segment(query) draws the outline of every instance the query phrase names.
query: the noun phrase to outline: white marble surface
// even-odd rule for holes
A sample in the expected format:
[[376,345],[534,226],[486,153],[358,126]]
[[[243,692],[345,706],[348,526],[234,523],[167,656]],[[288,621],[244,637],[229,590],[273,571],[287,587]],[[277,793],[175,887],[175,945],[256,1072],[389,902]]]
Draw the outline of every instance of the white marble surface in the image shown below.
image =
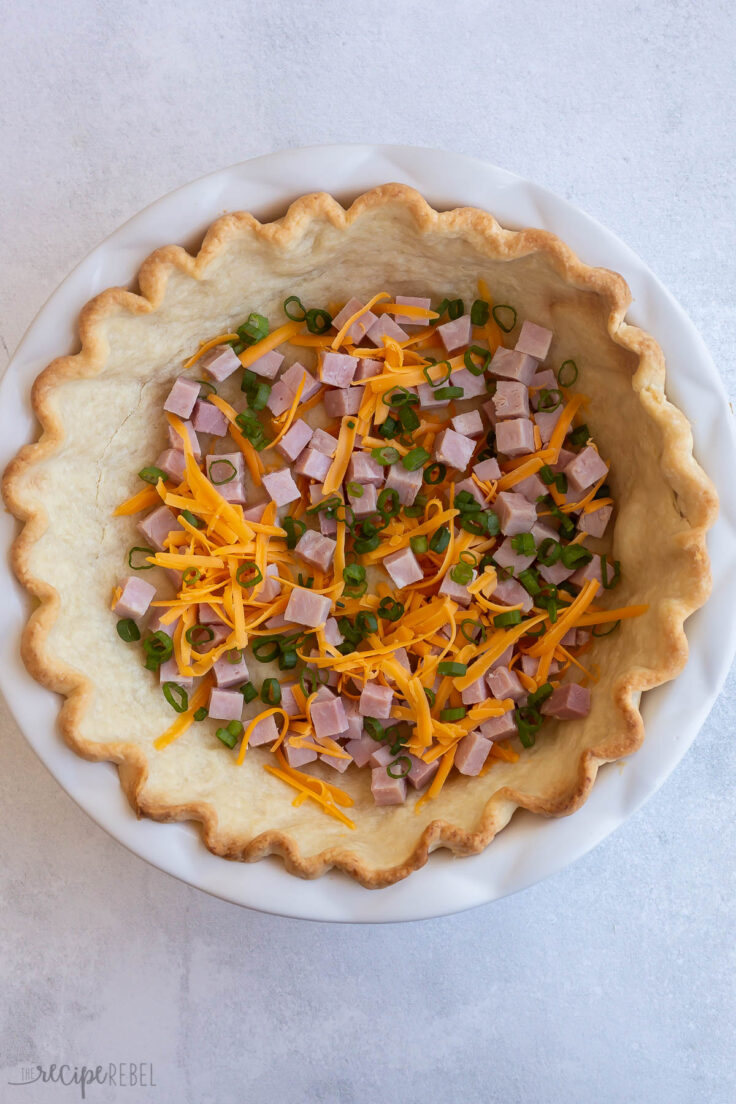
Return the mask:
[[[736,992],[733,943],[736,684],[733,675],[694,747],[660,793],[618,832],[572,868],[514,898],[447,920],[376,929],[301,923],[245,912],[179,884],[122,850],[76,808],[31,754],[2,703],[0,794],[6,828],[0,843],[3,951],[0,961],[0,1102],[79,1099],[78,1088],[7,1085],[16,1064],[153,1062],[156,1088],[88,1089],[88,1100],[194,1104],[405,1101],[476,1102],[732,1104],[736,1094],[733,1053]],[[0,308],[0,358],[9,355],[44,298],[91,246],[151,199],[213,168],[284,146],[356,140],[414,142],[483,156],[562,193],[607,224],[643,256],[695,319],[733,391],[735,142],[733,125],[736,30],[732,6],[717,0],[483,2],[322,2],[137,3],[73,0],[56,7],[9,0],[1,77],[0,233],[4,262]]]

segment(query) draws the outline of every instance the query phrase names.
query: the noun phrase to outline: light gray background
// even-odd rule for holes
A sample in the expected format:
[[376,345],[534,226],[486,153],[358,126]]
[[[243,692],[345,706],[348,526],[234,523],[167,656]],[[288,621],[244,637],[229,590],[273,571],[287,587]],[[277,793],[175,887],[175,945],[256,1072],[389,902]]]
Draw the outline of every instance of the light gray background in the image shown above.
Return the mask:
[[[454,918],[403,926],[349,928],[282,920],[240,910],[175,882],[123,850],[77,809],[40,765],[0,702],[2,943],[0,962],[0,1102],[78,1100],[77,1089],[8,1087],[9,1068],[23,1062],[153,1061],[156,1090],[89,1090],[88,1099],[194,1104],[403,1101],[598,1104],[734,1104],[734,741],[736,686],[733,676],[693,749],[659,794],[618,832],[572,868],[511,899]],[[237,2],[69,0],[59,6],[10,0],[0,68],[0,239],[4,264],[0,320],[3,364],[47,295],[89,249],[142,206],[178,185],[215,168],[282,147],[326,142],[383,141],[446,147],[494,161],[564,195],[604,222],[638,251],[691,314],[733,390],[734,266],[734,19],[731,3],[708,0],[500,2]]]

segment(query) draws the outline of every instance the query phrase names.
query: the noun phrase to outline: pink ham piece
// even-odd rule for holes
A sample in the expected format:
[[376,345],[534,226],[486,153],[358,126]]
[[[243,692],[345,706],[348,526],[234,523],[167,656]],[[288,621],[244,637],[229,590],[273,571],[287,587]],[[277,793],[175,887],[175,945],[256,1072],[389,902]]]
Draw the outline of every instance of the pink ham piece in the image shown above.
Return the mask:
[[334,647],[341,645],[345,640],[339,629],[337,621],[334,617],[329,617],[326,622],[324,629],[325,640]]
[[343,704],[347,719],[347,729],[336,738],[339,740],[355,740],[360,739],[363,734],[363,718],[359,711],[359,706],[358,701],[347,697],[343,697]]
[[293,717],[300,716],[302,712],[297,702],[294,693],[297,683],[281,684],[282,695],[280,704],[289,717]]
[[249,738],[249,747],[259,747],[273,742],[279,736],[279,729],[274,715],[271,714],[258,722],[254,727]]
[[192,425],[197,433],[207,433],[219,437],[225,436],[228,431],[228,421],[224,414],[213,404],[204,400],[198,400],[194,406],[192,416]]
[[393,652],[393,657],[395,661],[405,669],[409,674],[412,670],[408,655],[404,647],[396,647]]
[[501,471],[498,462],[495,458],[488,458],[475,465],[472,470],[478,479],[486,482],[501,479]]
[[331,599],[327,596],[315,594],[311,590],[297,586],[292,589],[284,615],[286,621],[314,628],[325,623],[330,613],[331,605]]
[[273,349],[254,361],[249,366],[249,370],[259,376],[270,380],[274,380],[284,360],[284,355]]
[[484,738],[478,729],[470,732],[459,742],[455,756],[454,765],[461,774],[468,776],[478,776],[491,750],[491,741]]
[[452,468],[463,471],[467,468],[476,446],[476,442],[448,428],[442,431],[437,437],[434,447],[434,459],[438,462],[443,463]]
[[[338,672],[333,668],[329,669],[325,668],[322,674],[327,673],[327,683],[321,686],[318,695],[329,692],[327,688],[333,688],[337,686],[338,682]],[[322,658],[320,651],[315,648],[308,653],[309,660],[316,660]]]
[[[431,302],[429,298],[422,298],[406,296],[396,296],[395,302],[400,305],[416,307],[425,310],[431,310]],[[394,314],[395,321],[401,325],[425,326],[430,324],[431,320],[409,315],[396,311]]]
[[209,376],[217,381],[222,382],[243,366],[230,345],[220,345],[209,350],[200,358],[199,365]]
[[285,458],[291,462],[295,461],[304,448],[308,445],[313,435],[313,429],[301,419],[297,419],[276,446],[277,451]]
[[179,377],[175,381],[164,403],[164,410],[178,416],[183,419],[188,419],[192,413],[200,391],[200,383],[190,378],[184,377]]
[[173,656],[159,666],[159,681],[162,686],[167,682],[172,682],[188,691],[192,689],[193,685],[193,677],[182,675],[179,671],[176,659]]
[[525,319],[522,325],[516,344],[516,351],[526,354],[540,361],[545,359],[548,353],[553,336],[552,331]]
[[[521,668],[524,674],[532,678],[536,678],[540,660],[538,658],[527,655],[522,655],[521,660]],[[549,670],[549,675],[555,675],[560,669],[560,663],[554,659],[550,661]],[[563,647],[567,647],[571,645],[564,643],[565,637],[561,642]],[[571,630],[573,637],[577,630]]]
[[491,694],[498,700],[509,698],[516,701],[524,695],[525,691],[521,682],[515,672],[506,667],[500,667],[487,673],[486,678]]
[[323,355],[320,373],[322,383],[338,388],[345,388],[349,387],[354,377],[358,362],[356,358],[350,355],[336,352],[328,352]]
[[[558,391],[558,384],[554,373],[550,368],[541,372],[537,372],[533,378],[529,387],[531,404],[536,411],[539,407],[540,397],[543,390],[552,391]],[[553,395],[555,399],[561,396]]]
[[495,406],[492,399],[491,399],[482,404],[482,410],[492,427],[495,427],[497,420]]
[[535,451],[533,424],[529,418],[514,418],[506,421],[499,422],[496,427],[496,445],[498,452],[513,458]]
[[377,487],[383,486],[385,471],[383,467],[377,463],[369,453],[355,451],[348,464],[346,482],[358,482],[362,484],[372,484]]
[[559,541],[559,534],[557,530],[541,521],[536,521],[530,530],[538,548],[545,539],[550,539],[555,541]]
[[337,450],[338,442],[337,438],[318,427],[314,432],[310,442],[310,448],[314,449],[328,457],[333,458]]
[[[372,311],[368,310],[362,313],[358,319],[347,330],[343,340],[358,346],[378,318]],[[332,325],[338,333],[352,316],[362,309],[364,305],[359,299],[352,297],[332,320]],[[344,386],[340,384],[335,386]]]
[[413,552],[410,548],[404,548],[385,557],[383,561],[383,565],[394,583],[400,589],[423,579],[423,571]]
[[327,391],[323,399],[324,412],[330,417],[337,418],[358,413],[365,388],[352,386],[348,388],[338,388]]
[[393,778],[389,776],[385,767],[376,767],[372,770],[371,779],[371,789],[375,804],[379,806],[385,806],[402,804],[406,798],[406,778]]
[[306,562],[322,571],[327,571],[334,558],[336,547],[336,542],[330,538],[319,533],[314,530],[306,530],[302,535],[296,545],[295,552]]
[[[507,666],[511,660],[513,655],[513,645],[509,645],[504,651],[490,666],[489,670],[494,670],[500,667]],[[513,584],[518,587],[518,582]]]
[[348,741],[345,745],[345,750],[352,756],[353,760],[359,768],[363,768],[368,765],[370,759],[376,747],[376,742],[373,738],[366,734]]
[[493,375],[505,379],[514,380],[528,386],[537,370],[537,361],[533,358],[520,351],[508,349],[500,345],[491,359],[490,370]]
[[243,516],[246,521],[251,521],[260,522],[262,518],[265,508],[265,504],[261,503],[253,506],[243,511]]
[[502,533],[507,536],[530,532],[537,519],[536,506],[528,501],[524,496],[513,491],[504,491],[497,495],[494,505],[494,510],[497,515]]
[[488,696],[488,690],[484,677],[480,677],[461,691],[462,704],[467,705],[478,704],[487,700]]
[[337,533],[337,521],[336,517],[328,517],[325,512],[320,512],[318,516],[319,520],[320,531],[323,536],[334,538]]
[[[449,569],[443,579],[438,594],[449,597],[460,605],[467,608],[470,604],[471,598],[467,585],[460,584],[454,581],[451,576]],[[471,581],[475,579],[477,572],[473,571],[473,577]]]
[[559,452],[557,461],[550,465],[552,469],[555,473],[559,473],[563,471],[567,464],[575,458],[577,454],[569,449],[561,448]]
[[296,393],[300,384],[304,379],[304,386],[300,396],[300,402],[305,402],[315,394],[319,390],[321,385],[307,370],[299,361],[295,362],[283,373],[279,382],[283,383],[290,391],[293,397]]
[[578,523],[579,530],[586,532],[591,536],[595,538],[599,538],[603,536],[612,514],[613,509],[613,505],[605,505],[589,512],[583,512],[580,516]]
[[254,597],[258,602],[270,602],[281,593],[281,585],[278,572],[278,565],[275,563],[267,565],[264,580],[255,588]]
[[457,386],[462,387],[463,391],[462,399],[456,401],[465,401],[469,399],[483,397],[487,395],[486,381],[483,375],[478,376],[464,368],[457,371],[453,372],[451,378],[448,383],[440,386]]
[[556,586],[570,578],[574,574],[574,569],[567,568],[561,560],[551,565],[538,564],[537,569],[541,577],[547,582]]
[[250,679],[243,650],[239,649],[233,649],[218,657],[213,666],[217,686],[221,688],[229,688],[240,685]]
[[535,553],[528,555],[523,555],[514,551],[512,543],[513,537],[507,536],[500,546],[493,552],[493,556],[496,563],[502,567],[511,569],[517,575],[531,565],[535,558]]
[[396,491],[400,504],[404,506],[413,504],[422,486],[423,478],[422,468],[409,472],[402,464],[398,463],[390,466],[384,489]]
[[137,528],[153,548],[158,551],[164,551],[164,542],[172,531],[182,531],[182,526],[168,507],[162,505],[153,511],[138,523]]
[[481,490],[471,478],[467,478],[455,484],[455,500],[457,503],[457,497],[461,492],[465,492],[469,494],[482,506],[486,506],[486,499]]
[[173,638],[174,630],[179,619],[178,616],[168,624],[162,622],[162,618],[168,611],[161,608],[155,608],[151,610],[151,615],[147,627],[149,632],[154,633],[162,631],[167,635]]
[[346,757],[326,754],[324,753],[320,755],[320,760],[340,773],[344,773],[350,765],[352,761],[352,757]]
[[439,759],[430,763],[426,763],[409,752],[409,758],[411,761],[411,768],[406,776],[407,779],[415,789],[422,789],[430,782],[436,773],[439,767]]
[[589,445],[582,449],[564,468],[564,473],[567,478],[569,487],[574,491],[582,493],[607,474],[609,466],[603,461],[595,448]]
[[481,436],[484,432],[483,422],[480,413],[476,410],[471,410],[464,413],[457,415],[451,419],[453,429],[458,433],[465,436],[474,438]]
[[362,493],[357,495],[348,490],[347,494],[349,502],[356,517],[365,517],[375,512],[377,508],[377,492],[376,487],[372,484],[355,484],[362,489]]
[[215,454],[207,456],[205,460],[206,473],[209,480],[226,501],[243,505],[246,500],[244,480],[244,458],[242,452],[223,454]]
[[285,382],[281,379],[276,381],[272,386],[266,405],[274,417],[277,417],[289,409],[293,401],[294,394]]
[[310,715],[316,738],[320,740],[326,737],[333,737],[347,730],[347,719],[342,699],[333,695],[322,686],[316,698],[311,702]]
[[470,344],[472,337],[471,315],[467,314],[438,326],[436,332],[439,336],[447,352],[451,354]]
[[114,608],[114,613],[121,619],[131,618],[135,620],[142,619],[147,612],[156,593],[155,587],[144,580],[135,576],[130,576],[123,581],[121,595]]
[[530,502],[535,503],[539,497],[545,496],[548,492],[548,489],[537,474],[532,474],[514,485],[515,492],[524,495]]
[[331,461],[329,457],[308,445],[298,456],[293,468],[294,473],[323,483],[331,465]]
[[284,742],[284,752],[288,765],[293,768],[298,768],[317,759],[317,752],[309,748],[300,748],[293,746],[291,741],[293,737],[287,736]]
[[589,689],[575,683],[568,683],[563,686],[557,687],[541,706],[541,713],[546,716],[550,716],[563,720],[582,719],[589,714],[591,706],[591,694]]
[[501,380],[497,385],[495,393],[492,399],[496,413],[497,419],[514,418],[528,418],[530,413],[528,388],[524,384],[509,380]]
[[517,728],[513,718],[513,712],[509,711],[501,716],[489,718],[480,725],[480,732],[486,739],[492,742],[511,738],[517,734]]
[[175,449],[168,449],[161,453],[155,462],[155,466],[165,473],[173,482],[180,482],[183,478],[185,470],[185,457],[183,452]]
[[[595,580],[602,585],[602,580],[601,557],[596,555],[591,561],[577,569],[570,577],[570,582],[580,587],[591,580]],[[613,574],[614,569],[608,560],[607,562],[607,578],[610,580]]]
[[287,467],[276,472],[264,474],[262,480],[267,492],[278,507],[284,506],[300,498],[300,492]]
[[363,688],[359,701],[358,708],[361,716],[382,719],[390,718],[394,695],[394,691],[376,681],[368,681]]
[[[223,624],[222,619],[216,609],[211,605],[201,602],[198,606],[198,623],[204,625]],[[222,607],[217,607],[221,609]]]
[[366,335],[369,340],[377,346],[383,346],[387,338],[391,339],[399,343],[407,341],[409,336],[387,313],[378,318],[371,326]]
[[417,392],[420,402],[420,408],[424,410],[443,408],[448,406],[450,400],[446,398],[437,398],[435,392],[448,384],[441,385],[437,388],[433,388],[429,383],[420,383],[417,387]]
[[562,406],[556,410],[549,412],[536,412],[534,418],[535,423],[539,429],[541,438],[543,445],[547,445],[549,442],[562,412]]
[[382,373],[384,369],[383,361],[367,358],[360,358],[359,360],[354,379],[357,380],[366,380]]
[[511,606],[521,606],[522,612],[525,613],[531,611],[533,604],[533,600],[531,596],[522,585],[512,578],[508,578],[498,582],[492,596],[493,600]]
[[[197,436],[190,421],[184,421],[182,425],[189,441],[193,456],[197,459],[201,459],[201,447]],[[184,451],[184,446],[183,441],[179,433],[173,426],[168,425],[168,435],[170,447],[177,450]]]
[[244,703],[243,696],[237,691],[217,687],[213,687],[210,693],[208,708],[209,717],[216,720],[241,720]]

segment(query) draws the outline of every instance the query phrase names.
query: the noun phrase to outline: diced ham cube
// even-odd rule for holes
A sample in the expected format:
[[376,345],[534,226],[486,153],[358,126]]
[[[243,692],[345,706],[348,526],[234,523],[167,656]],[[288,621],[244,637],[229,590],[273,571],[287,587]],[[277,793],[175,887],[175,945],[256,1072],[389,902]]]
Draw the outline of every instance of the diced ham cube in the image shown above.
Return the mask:
[[345,744],[345,750],[352,756],[353,760],[359,768],[364,768],[368,763],[376,747],[376,742],[368,734],[352,739]]
[[372,484],[377,487],[383,486],[385,472],[384,468],[376,462],[368,452],[355,451],[350,459],[347,470],[346,481],[364,484]]
[[486,381],[484,375],[476,375],[465,368],[453,372],[451,378],[447,383],[440,386],[457,386],[462,387],[463,391],[462,401],[474,398],[482,397],[487,395]]
[[319,533],[314,530],[306,530],[302,535],[296,545],[295,552],[308,563],[318,568],[322,571],[326,571],[334,559],[336,547],[336,542],[330,538]]
[[530,530],[534,538],[536,546],[539,547],[544,540],[550,539],[555,541],[559,541],[559,534],[557,530],[551,526],[541,521],[536,521]]
[[[184,421],[182,424],[189,442],[193,456],[197,459],[201,459],[201,447],[197,435],[190,421]],[[182,451],[184,450],[184,444],[181,436],[173,426],[169,425],[168,430],[169,443],[171,448]]]
[[494,510],[498,517],[502,534],[509,536],[531,531],[533,525],[537,522],[536,506],[528,501],[524,496],[513,491],[504,491],[497,495],[494,505]]
[[283,383],[291,392],[293,397],[296,393],[300,384],[304,379],[304,385],[300,397],[300,402],[305,402],[315,394],[320,388],[320,384],[307,370],[301,363],[297,361],[292,364],[283,374],[279,382]]
[[415,789],[422,789],[430,782],[436,773],[439,767],[439,758],[432,763],[427,763],[413,755],[409,754],[412,765],[406,777]]
[[486,678],[489,688],[493,696],[499,700],[510,698],[516,701],[524,695],[525,691],[521,682],[515,672],[506,667],[500,667],[487,673]]
[[164,662],[159,667],[159,681],[162,686],[167,682],[172,682],[188,691],[192,689],[193,685],[193,677],[180,674],[176,659],[172,656],[171,658]]
[[293,587],[284,614],[286,621],[304,625],[314,628],[324,623],[329,615],[331,607],[331,600],[328,596],[318,595],[307,588]]
[[[425,310],[431,310],[431,300],[428,298],[422,298],[396,295],[395,303],[407,306],[417,307]],[[396,311],[394,315],[395,321],[403,326],[408,325],[422,326],[423,327],[429,324],[430,320],[406,314]]]
[[[537,372],[533,378],[529,387],[531,404],[536,411],[539,407],[540,400],[543,391],[553,392],[559,390],[557,381],[554,373],[550,368],[541,372]],[[555,395],[553,398],[560,397]],[[544,401],[552,401],[547,399]],[[555,408],[561,410],[561,408]]]
[[516,344],[516,350],[540,361],[545,359],[548,353],[553,336],[553,332],[526,319],[522,325]]
[[541,577],[547,582],[556,585],[556,586],[570,578],[574,574],[574,569],[567,568],[561,560],[551,565],[538,564],[537,569]]
[[270,602],[281,593],[281,585],[278,570],[278,565],[275,563],[267,565],[264,580],[254,589],[254,596],[258,602]]
[[210,693],[208,708],[208,712],[211,719],[231,721],[232,720],[241,720],[245,698],[238,691],[213,687]]
[[[521,658],[521,667],[523,672],[531,678],[536,678],[540,660],[535,657],[524,654]],[[549,666],[549,674],[553,675],[559,671],[560,667],[560,663],[556,660],[552,659]],[[571,646],[569,640],[566,645],[564,636],[561,642],[563,647]],[[574,637],[577,631],[574,629],[571,631]]]
[[440,338],[447,352],[451,354],[470,344],[472,337],[471,315],[467,314],[439,326],[436,331]]
[[350,765],[352,761],[352,757],[347,757],[325,754],[320,754],[320,760],[340,773],[344,773]]
[[286,505],[300,498],[300,492],[287,467],[276,472],[264,474],[262,480],[267,492],[278,507]]
[[323,405],[325,412],[329,417],[337,418],[358,413],[364,393],[365,388],[352,386],[348,388],[337,388],[329,390],[324,394]]
[[185,377],[179,377],[175,381],[164,403],[164,410],[178,416],[183,419],[188,419],[192,413],[200,391],[200,385],[198,381]]
[[508,535],[498,548],[493,552],[493,556],[496,563],[505,568],[509,568],[517,575],[531,565],[535,558],[535,553],[528,555],[524,555],[514,551],[512,543],[513,537]]
[[601,458],[596,449],[592,446],[588,445],[565,466],[564,473],[567,478],[569,487],[574,491],[582,493],[607,474],[608,466]]
[[493,599],[506,605],[513,606],[521,606],[523,614],[530,611],[533,605],[533,599],[523,586],[514,579],[509,578],[498,581],[495,589],[493,593]]
[[270,380],[274,380],[284,360],[284,356],[276,350],[272,350],[254,361],[249,366],[250,371],[259,376]]
[[496,445],[498,452],[513,458],[535,451],[533,422],[526,418],[515,418],[499,422],[496,427]]
[[557,687],[541,706],[541,713],[546,716],[550,716],[564,720],[582,719],[589,714],[591,706],[591,694],[588,688],[575,683],[568,683],[563,686]]
[[316,738],[320,740],[326,737],[332,737],[345,731],[347,727],[347,718],[341,697],[320,693],[312,702],[310,708],[310,714]]
[[333,617],[329,617],[325,623],[324,632],[325,638],[328,643],[335,647],[339,646],[344,642],[344,638],[339,629],[337,620]]
[[491,399],[483,403],[481,408],[488,420],[491,426],[495,427],[497,421],[497,417],[494,403],[492,397]]
[[244,458],[242,452],[223,454],[215,454],[207,456],[205,460],[206,473],[208,478],[218,492],[225,500],[233,503],[244,504],[246,500],[244,481]]
[[497,460],[491,457],[475,465],[472,470],[479,480],[486,482],[501,479],[501,471]]
[[523,495],[531,502],[536,503],[537,499],[544,496],[548,493],[548,489],[537,474],[532,474],[514,485],[514,490]]
[[[513,645],[509,645],[504,651],[491,665],[489,669],[494,670],[500,667],[508,666],[513,656]],[[511,580],[514,586],[519,586],[519,584],[515,583]]]
[[455,484],[455,502],[461,492],[465,492],[471,495],[480,506],[485,506],[486,500],[481,490],[471,478],[467,478]]
[[321,483],[323,482],[331,466],[331,461],[329,457],[309,446],[300,453],[295,462],[293,469],[296,474],[308,477]]
[[155,587],[139,577],[131,576],[124,580],[121,595],[114,608],[114,612],[119,619],[131,618],[135,620],[143,618],[147,611],[156,593]]
[[375,804],[381,806],[395,805],[402,804],[406,798],[406,778],[393,778],[389,776],[385,767],[377,767],[372,770],[371,789]]
[[[377,317],[372,311],[368,310],[363,312],[349,328],[343,339],[355,345],[359,345],[377,319]],[[352,297],[331,321],[335,330],[339,332],[352,316],[362,309],[364,305],[359,299]]]
[[370,763],[372,767],[379,767],[384,768],[389,765],[393,761],[395,757],[391,752],[388,746],[384,743],[378,744],[374,741],[374,750],[370,758]]
[[387,337],[399,343],[409,340],[409,336],[388,314],[384,314],[373,323],[368,331],[366,336],[371,342],[377,346],[383,346]]
[[599,538],[603,536],[613,511],[613,505],[605,505],[589,512],[583,512],[580,516],[578,523],[578,527],[581,531],[586,532],[595,538]]
[[222,619],[217,610],[211,605],[201,602],[198,606],[198,624],[207,625],[222,624]]
[[265,503],[259,503],[243,511],[243,516],[246,521],[260,522],[263,516],[265,509]]
[[277,417],[289,409],[293,402],[294,394],[285,382],[281,379],[273,383],[266,405],[274,417]]
[[497,419],[514,418],[528,418],[530,413],[528,388],[522,383],[510,380],[501,380],[497,385],[493,398]]
[[333,458],[337,450],[338,440],[332,434],[328,433],[319,427],[314,432],[310,442],[310,448],[314,449],[328,457]]
[[298,768],[317,759],[317,752],[309,748],[301,748],[295,747],[292,743],[292,737],[287,736],[284,742],[284,753],[290,767],[294,768]]
[[205,400],[197,400],[192,413],[192,426],[197,433],[208,433],[214,436],[222,437],[228,433],[228,422],[226,417],[216,406]]
[[393,652],[393,659],[409,673],[413,671],[412,670],[408,655],[404,647],[396,647]]
[[249,739],[249,747],[257,747],[272,743],[279,736],[279,729],[273,713],[259,721],[251,733]]
[[[602,584],[601,556],[595,555],[591,561],[577,569],[570,577],[571,583],[581,587],[591,580],[595,580]],[[614,570],[609,562],[607,565],[607,576],[610,580]]]
[[517,735],[517,728],[513,718],[513,712],[509,711],[499,717],[495,717],[489,718],[480,725],[480,731],[485,738],[492,742],[507,739]]
[[281,684],[282,695],[280,704],[289,717],[293,717],[301,715],[302,711],[296,699],[294,692],[297,683],[291,683],[289,684]]
[[357,380],[366,380],[382,373],[384,369],[383,361],[369,358],[360,358],[358,364],[354,379]]
[[563,472],[565,467],[576,457],[576,453],[563,447],[559,452],[557,461],[550,465],[552,469],[555,473]]
[[436,398],[436,391],[441,390],[446,384],[433,388],[429,383],[420,383],[417,387],[417,394],[420,400],[419,404],[421,409],[425,410],[443,408],[448,406],[450,401],[448,398]]
[[390,717],[394,696],[394,691],[376,681],[368,681],[363,688],[358,705],[360,715],[381,719],[386,719]]
[[[440,595],[447,596],[460,605],[467,608],[469,605],[472,597],[467,586],[456,582],[452,579],[449,569],[445,575],[439,590]],[[477,572],[473,571],[473,580],[476,578]]]
[[164,543],[171,532],[182,530],[182,526],[169,508],[162,504],[139,522],[137,528],[155,550],[163,551],[165,547]]
[[481,416],[478,410],[471,410],[464,413],[457,415],[451,419],[453,429],[458,433],[467,437],[475,438],[483,435],[484,428]]
[[179,618],[178,616],[168,624],[163,622],[162,619],[166,613],[171,612],[161,608],[153,608],[150,612],[150,617],[147,628],[150,633],[154,633],[162,631],[168,636],[173,638],[174,631]]
[[320,374],[322,382],[336,388],[345,388],[349,387],[354,377],[359,361],[351,355],[334,352],[328,352],[323,355]]
[[534,416],[535,423],[539,429],[542,444],[546,446],[549,442],[562,412],[562,407],[559,408],[550,412],[543,412],[537,411]]
[[490,367],[491,373],[498,377],[517,381],[529,385],[537,369],[537,361],[530,356],[518,350],[512,350],[499,345],[491,360]]
[[292,463],[309,443],[313,434],[312,428],[301,419],[297,419],[292,425],[276,447],[280,454]]
[[328,517],[326,512],[322,511],[318,515],[321,534],[326,537],[334,538],[337,533],[337,521],[336,517]]
[[443,463],[452,468],[462,471],[466,469],[471,459],[476,447],[475,441],[448,428],[442,431],[435,440],[434,449],[434,459],[438,462]]
[[469,705],[478,704],[487,700],[488,696],[488,690],[485,679],[482,675],[467,687],[461,691],[461,697],[464,705]]
[[[338,683],[338,675],[337,671],[333,669],[325,669],[322,673],[327,675],[327,682],[321,686],[318,692],[318,697],[326,698],[331,692],[328,688],[336,687]],[[310,660],[316,660],[322,657],[320,651],[315,648],[308,653]]]
[[421,468],[409,472],[402,464],[398,463],[390,467],[384,488],[396,491],[400,504],[405,506],[413,504],[422,486],[423,478],[423,472]]
[[376,487],[372,484],[354,484],[362,489],[362,493],[357,495],[348,490],[347,494],[349,502],[356,517],[365,517],[375,512],[377,508],[377,492]]
[[199,359],[199,367],[205,371],[209,376],[219,382],[226,379],[243,366],[230,345],[220,345],[209,350]]
[[423,571],[411,548],[404,548],[385,557],[383,561],[383,565],[396,586],[400,589],[423,579]]
[[183,478],[185,470],[185,457],[183,451],[172,449],[167,449],[159,455],[154,465],[161,470],[174,482],[180,482]]
[[461,774],[469,776],[478,776],[491,750],[491,741],[485,739],[479,731],[475,730],[468,733],[458,744],[454,761],[454,765]]
[[240,685],[249,680],[249,674],[243,651],[242,649],[231,649],[219,657],[215,662],[213,666],[217,686],[221,688],[229,688]]

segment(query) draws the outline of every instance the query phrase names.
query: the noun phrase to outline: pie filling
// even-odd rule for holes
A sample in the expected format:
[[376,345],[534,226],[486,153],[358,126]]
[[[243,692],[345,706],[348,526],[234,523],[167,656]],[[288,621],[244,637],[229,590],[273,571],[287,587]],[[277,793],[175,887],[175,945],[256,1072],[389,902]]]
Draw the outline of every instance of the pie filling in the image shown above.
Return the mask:
[[[150,485],[117,508],[118,516],[149,511],[137,527],[146,543],[129,551],[131,574],[115,588],[112,605],[122,641],[137,644],[177,717],[154,744],[161,752],[195,722],[217,721],[215,735],[241,765],[249,747],[271,751],[263,767],[297,791],[294,805],[310,799],[349,826],[350,794],[305,767],[320,762],[333,770],[368,769],[376,805],[402,804],[409,785],[424,792],[416,805],[436,797],[452,770],[468,777],[486,773],[498,759],[515,762],[535,744],[546,716],[572,722],[588,715],[597,668],[585,659],[593,637],[614,633],[622,619],[641,615],[648,606],[603,607],[622,570],[606,550],[614,504],[607,481],[609,468],[586,425],[587,397],[576,390],[576,362],[550,363],[551,331],[492,301],[483,281],[469,312],[461,299],[442,301],[380,293],[365,304],[353,298],[339,309],[305,308],[296,295],[283,303],[287,321],[271,331],[269,319],[253,313],[237,331],[207,340],[185,365],[164,403],[168,447],[139,477]],[[148,583],[145,572],[163,568],[172,584],[168,594]],[[241,394],[235,406],[217,393],[240,379]],[[317,360],[316,375],[298,361],[307,349]],[[256,677],[269,664],[271,677]]]

